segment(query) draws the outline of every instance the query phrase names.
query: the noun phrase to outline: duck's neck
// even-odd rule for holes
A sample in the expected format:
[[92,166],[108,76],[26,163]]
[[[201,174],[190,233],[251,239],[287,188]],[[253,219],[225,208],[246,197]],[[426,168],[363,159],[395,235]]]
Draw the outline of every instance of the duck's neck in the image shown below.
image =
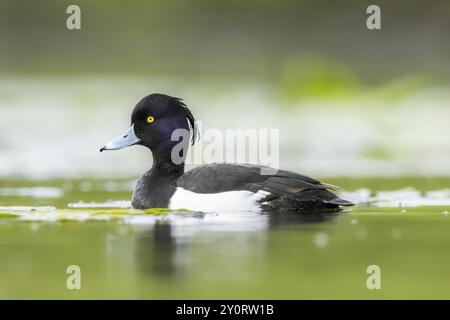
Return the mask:
[[174,163],[171,158],[171,152],[166,149],[152,149],[153,161],[152,168],[144,174],[137,184],[133,193],[132,202],[133,208],[142,209],[158,207],[164,208],[168,206],[171,198],[176,189],[176,184],[178,180],[184,173],[184,161],[178,165]]
[[174,163],[174,160],[172,158],[172,146],[168,147],[162,147],[152,150],[153,161],[152,170],[164,175],[169,175],[178,174],[182,175],[184,172],[184,159],[180,159],[180,163]]

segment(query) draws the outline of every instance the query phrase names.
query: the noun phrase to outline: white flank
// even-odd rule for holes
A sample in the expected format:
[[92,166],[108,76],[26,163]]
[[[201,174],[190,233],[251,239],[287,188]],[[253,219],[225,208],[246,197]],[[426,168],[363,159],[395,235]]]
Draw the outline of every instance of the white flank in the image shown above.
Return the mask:
[[193,211],[210,212],[221,212],[230,211],[234,212],[239,211],[258,211],[260,207],[258,201],[268,195],[269,193],[261,190],[256,193],[244,190],[238,191],[232,191],[217,193],[206,194],[202,193],[197,193],[178,187],[170,200],[169,209],[175,210],[178,209],[184,209]]

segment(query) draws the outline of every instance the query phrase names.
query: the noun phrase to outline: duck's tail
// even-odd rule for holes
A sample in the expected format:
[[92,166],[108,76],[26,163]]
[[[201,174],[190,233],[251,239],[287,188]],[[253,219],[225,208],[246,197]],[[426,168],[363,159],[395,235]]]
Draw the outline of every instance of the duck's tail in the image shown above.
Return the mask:
[[347,200],[342,199],[338,197],[335,198],[330,200],[326,200],[324,201],[325,203],[340,206],[351,206],[355,205],[354,203]]

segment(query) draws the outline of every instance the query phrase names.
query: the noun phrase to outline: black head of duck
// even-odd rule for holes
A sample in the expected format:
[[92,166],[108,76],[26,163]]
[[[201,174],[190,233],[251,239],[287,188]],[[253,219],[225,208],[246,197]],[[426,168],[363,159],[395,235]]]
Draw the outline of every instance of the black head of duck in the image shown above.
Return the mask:
[[187,172],[184,171],[184,161],[189,143],[194,143],[197,136],[196,122],[191,112],[181,99],[162,94],[152,94],[143,98],[135,107],[131,116],[131,126],[121,137],[106,144],[99,151],[116,150],[135,145],[141,145],[150,149],[153,155],[153,163],[151,169],[145,173],[137,183],[132,198],[132,206],[137,209],[158,208],[183,209],[206,212],[217,211],[244,211],[253,210],[278,213],[285,212],[309,213],[316,212],[338,212],[341,206],[347,206],[353,204],[338,197],[331,191],[333,187],[303,175],[283,170],[273,170],[273,174],[262,174],[264,167],[250,164],[208,164],[199,166]]

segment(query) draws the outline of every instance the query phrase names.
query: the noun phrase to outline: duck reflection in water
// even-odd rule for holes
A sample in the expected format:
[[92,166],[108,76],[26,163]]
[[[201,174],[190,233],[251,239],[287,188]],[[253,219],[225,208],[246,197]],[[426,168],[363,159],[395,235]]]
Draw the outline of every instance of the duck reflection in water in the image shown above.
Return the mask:
[[[135,253],[136,265],[140,273],[165,278],[178,279],[183,277],[187,274],[193,253],[192,247],[199,245],[206,249],[202,258],[208,261],[208,255],[213,259],[218,256],[229,257],[253,257],[257,251],[259,255],[266,255],[269,248],[267,243],[270,233],[285,227],[294,228],[306,225],[326,223],[339,218],[338,214],[320,214],[302,215],[285,213],[281,215],[266,215],[258,213],[240,214],[222,214],[199,214],[188,217],[189,223],[180,216],[173,221],[167,219],[155,221],[153,225],[139,231],[136,235]],[[239,263],[235,261],[233,263],[236,267]],[[215,261],[210,261],[213,266]]]

